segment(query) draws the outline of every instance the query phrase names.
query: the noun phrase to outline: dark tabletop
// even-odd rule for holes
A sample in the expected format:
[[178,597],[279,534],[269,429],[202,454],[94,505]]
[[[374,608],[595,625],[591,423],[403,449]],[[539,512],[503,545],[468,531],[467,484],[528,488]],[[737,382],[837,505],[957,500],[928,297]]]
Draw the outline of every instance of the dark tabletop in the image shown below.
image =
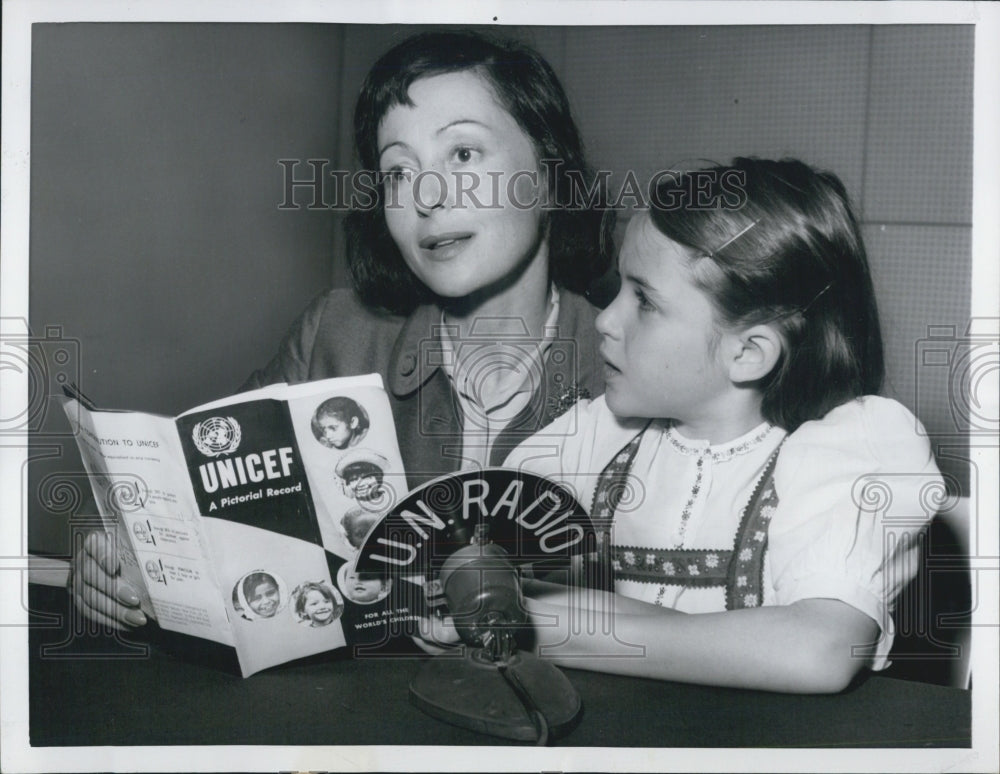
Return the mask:
[[[87,631],[71,612],[65,591],[56,587],[30,586],[30,734],[32,746],[259,744],[304,745],[487,745],[520,744],[442,723],[418,710],[408,699],[408,685],[428,658],[402,645],[397,652],[354,659],[330,654],[277,667],[244,679],[239,677],[227,648],[207,647],[192,653],[191,640],[151,630],[144,635],[125,638]],[[698,747],[969,747],[971,738],[970,691],[867,674],[841,695],[803,696],[707,687],[616,676],[568,669],[563,671],[580,695],[584,710],[575,727],[554,742],[560,746]]]

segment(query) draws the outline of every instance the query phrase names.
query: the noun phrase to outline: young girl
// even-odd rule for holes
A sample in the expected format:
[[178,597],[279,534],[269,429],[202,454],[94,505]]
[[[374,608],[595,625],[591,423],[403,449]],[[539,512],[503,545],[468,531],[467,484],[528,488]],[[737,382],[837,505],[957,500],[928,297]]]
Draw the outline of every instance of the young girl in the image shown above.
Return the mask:
[[[274,382],[295,382],[375,372],[383,375],[410,488],[454,470],[500,464],[516,445],[545,425],[579,395],[600,395],[604,382],[597,364],[596,310],[582,294],[609,267],[612,219],[604,217],[599,195],[581,202],[581,187],[593,191],[580,137],[563,89],[550,65],[535,50],[511,41],[495,40],[471,32],[428,32],[402,41],[374,64],[362,86],[354,116],[355,141],[362,166],[377,181],[372,202],[362,196],[347,220],[347,257],[355,288],[323,292],[303,313],[270,363],[250,376],[244,390]],[[76,559],[70,585],[77,605],[89,618],[125,629],[146,623],[133,588],[117,582],[118,560],[101,534],[93,533]]]
[[311,428],[316,440],[328,448],[343,450],[357,445],[366,435],[370,426],[370,421],[367,413],[363,407],[351,398],[344,396],[336,396],[326,400],[318,406],[311,420]]
[[[862,667],[883,668],[893,637],[888,607],[916,570],[916,533],[931,515],[940,477],[918,422],[901,404],[876,396],[883,376],[882,346],[870,273],[859,229],[840,180],[795,161],[738,160],[698,175],[667,178],[656,187],[651,209],[631,220],[620,256],[621,291],[597,321],[607,382],[605,396],[578,406],[510,456],[507,464],[559,478],[574,487],[596,523],[610,528],[606,558],[615,596],[528,584],[526,591],[543,652],[575,667],[690,682],[795,692],[839,692]],[[587,626],[582,616],[603,613],[603,626]]]
[[243,598],[246,602],[246,606],[259,618],[272,618],[277,613],[281,606],[281,596],[279,584],[275,578],[269,573],[261,571],[256,571],[249,574],[243,579],[241,587]]
[[293,592],[295,613],[301,623],[306,623],[313,628],[326,626],[339,618],[343,611],[343,602],[338,597],[337,592],[331,589],[321,582],[307,582],[302,584]]

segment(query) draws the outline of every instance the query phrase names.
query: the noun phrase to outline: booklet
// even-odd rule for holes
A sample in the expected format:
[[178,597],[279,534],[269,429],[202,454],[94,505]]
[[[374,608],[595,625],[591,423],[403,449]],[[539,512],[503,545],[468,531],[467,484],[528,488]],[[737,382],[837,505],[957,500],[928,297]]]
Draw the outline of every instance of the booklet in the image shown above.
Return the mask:
[[424,612],[427,592],[420,576],[358,573],[355,564],[366,535],[407,490],[389,402],[378,374],[289,385],[272,385],[194,408],[174,418],[140,412],[99,410],[78,395],[64,399],[107,533],[115,539],[124,578],[140,592],[142,609],[156,618],[161,628],[211,640],[234,648],[244,677],[286,661],[346,646],[378,644],[403,631]]

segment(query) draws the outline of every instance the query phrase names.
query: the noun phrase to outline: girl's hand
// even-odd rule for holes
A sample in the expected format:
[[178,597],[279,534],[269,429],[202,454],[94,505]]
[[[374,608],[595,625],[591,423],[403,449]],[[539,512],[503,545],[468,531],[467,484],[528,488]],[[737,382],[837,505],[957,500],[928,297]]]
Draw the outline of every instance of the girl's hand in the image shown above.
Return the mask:
[[68,588],[76,606],[90,620],[120,630],[144,625],[147,621],[145,614],[139,609],[140,600],[135,590],[118,576],[120,566],[113,545],[104,532],[92,532],[86,537],[82,548],[73,558],[70,569]]
[[460,644],[460,637],[454,625],[453,619],[449,616],[442,618],[432,616],[420,618],[418,632],[412,636],[414,643],[428,654],[437,655],[448,651]]

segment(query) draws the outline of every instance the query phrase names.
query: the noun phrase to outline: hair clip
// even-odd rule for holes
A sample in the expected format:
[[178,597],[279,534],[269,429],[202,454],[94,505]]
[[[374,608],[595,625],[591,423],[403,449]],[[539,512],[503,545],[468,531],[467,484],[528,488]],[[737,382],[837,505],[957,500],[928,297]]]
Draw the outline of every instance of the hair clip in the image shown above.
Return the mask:
[[810,308],[832,287],[833,282],[831,281],[826,284],[805,306],[801,308],[800,312],[803,314],[807,313]]
[[760,221],[760,219],[756,219],[742,229],[733,236],[728,239],[721,245],[708,254],[708,257],[713,258],[720,252],[755,227]]

